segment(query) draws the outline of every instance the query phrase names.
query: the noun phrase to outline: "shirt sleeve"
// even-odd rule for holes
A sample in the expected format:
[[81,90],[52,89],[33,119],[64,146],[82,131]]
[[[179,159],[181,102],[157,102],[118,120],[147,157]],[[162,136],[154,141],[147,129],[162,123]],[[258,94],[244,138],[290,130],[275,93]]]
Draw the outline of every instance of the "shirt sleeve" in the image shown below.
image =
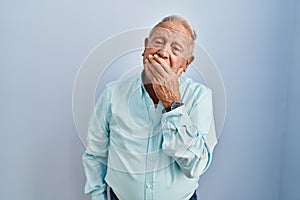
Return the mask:
[[107,186],[104,180],[106,174],[107,166],[107,160],[109,141],[109,123],[111,115],[109,96],[109,90],[106,88],[100,97],[94,109],[94,111],[89,121],[89,124],[87,140],[87,145],[86,150],[82,157],[84,169],[86,177],[85,192],[87,194],[91,194],[92,200],[106,200],[107,198],[106,189],[107,191]]
[[164,113],[162,117],[162,127],[163,140],[162,149],[167,155],[173,157],[186,176],[192,178],[199,177],[208,167],[211,161],[213,149],[217,141],[216,138],[214,126],[212,98],[212,94],[210,89],[206,88],[196,100],[195,100],[188,112],[185,104],[169,112]]

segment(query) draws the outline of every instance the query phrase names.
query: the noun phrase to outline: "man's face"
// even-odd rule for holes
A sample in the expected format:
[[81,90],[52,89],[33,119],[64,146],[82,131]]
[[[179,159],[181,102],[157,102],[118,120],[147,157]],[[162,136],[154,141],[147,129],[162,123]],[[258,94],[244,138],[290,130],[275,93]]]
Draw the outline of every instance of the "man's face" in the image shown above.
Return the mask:
[[160,57],[164,59],[173,70],[177,72],[181,67],[185,71],[190,63],[193,61],[193,57],[191,54],[191,50],[192,42],[191,33],[183,26],[181,22],[175,21],[169,21],[161,23],[158,27],[156,27],[153,31],[149,38],[145,38],[145,49],[143,54],[144,60],[149,58],[149,55],[153,55],[157,54]]

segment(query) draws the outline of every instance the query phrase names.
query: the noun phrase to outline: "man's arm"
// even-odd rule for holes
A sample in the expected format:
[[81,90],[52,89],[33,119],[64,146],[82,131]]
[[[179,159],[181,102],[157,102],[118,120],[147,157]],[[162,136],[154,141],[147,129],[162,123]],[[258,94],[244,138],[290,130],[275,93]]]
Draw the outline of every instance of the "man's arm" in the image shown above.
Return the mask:
[[[200,176],[208,167],[211,161],[212,152],[216,141],[214,129],[214,125],[212,105],[212,98],[211,91],[206,88],[199,97],[199,101],[192,107],[188,115],[185,105],[183,105],[169,112],[164,113],[162,119],[163,129],[163,149],[166,154],[173,157],[181,168],[183,172],[186,176],[191,178]],[[212,143],[208,142],[208,137],[212,137]]]
[[85,153],[83,155],[83,163],[86,177],[85,194],[91,194],[92,200],[107,200],[106,190],[107,186],[104,180],[106,174],[107,166],[107,157],[109,142],[109,122],[111,115],[110,107],[109,92],[107,88],[106,88],[99,99],[96,105],[93,113],[91,117],[89,122],[88,135],[87,139],[88,141]]
[[[208,145],[206,138],[209,132],[213,140],[212,143],[216,143],[214,128],[212,97],[211,91],[207,87],[202,87],[200,92],[198,87],[194,92],[194,103],[188,115],[185,105],[183,105],[169,112],[164,113],[162,118],[163,130],[163,149],[166,154],[173,157],[181,168],[184,174],[189,177],[198,177],[206,170],[211,160],[211,155],[214,145]],[[174,102],[181,102],[178,80],[183,70],[182,68],[175,71],[171,68],[165,60],[156,55],[150,56],[144,60],[145,71],[148,73],[157,96],[164,106],[165,108],[170,106]]]

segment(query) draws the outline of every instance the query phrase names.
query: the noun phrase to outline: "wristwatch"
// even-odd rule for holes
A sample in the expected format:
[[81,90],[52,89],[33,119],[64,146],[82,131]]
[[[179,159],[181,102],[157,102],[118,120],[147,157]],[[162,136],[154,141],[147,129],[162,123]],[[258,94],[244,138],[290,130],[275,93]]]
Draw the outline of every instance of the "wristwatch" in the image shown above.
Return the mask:
[[163,109],[163,113],[168,112],[177,108],[183,105],[183,103],[174,101],[171,105],[172,106],[166,107],[168,108]]

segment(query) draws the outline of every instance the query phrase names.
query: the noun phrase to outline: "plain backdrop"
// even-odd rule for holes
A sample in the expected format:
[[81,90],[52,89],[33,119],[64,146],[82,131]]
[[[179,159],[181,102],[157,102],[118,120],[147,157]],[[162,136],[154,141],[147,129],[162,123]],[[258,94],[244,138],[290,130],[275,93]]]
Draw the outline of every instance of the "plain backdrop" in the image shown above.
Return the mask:
[[280,0],[180,1],[137,1],[100,1],[40,0],[8,1],[0,0],[0,114],[0,134],[0,200],[79,200],[90,199],[83,192],[85,180],[81,159],[84,149],[76,131],[72,114],[72,90],[77,71],[88,54],[95,46],[109,37],[124,31],[142,27],[151,27],[165,16],[171,14],[182,14],[191,21],[198,33],[197,41],[206,49],[218,67],[223,78],[227,94],[227,115],[225,125],[214,154],[213,161],[208,171],[201,177],[198,195],[200,200],[300,200],[298,188],[300,180],[299,141],[299,118],[300,86],[298,77],[300,61],[300,2],[296,0]]

